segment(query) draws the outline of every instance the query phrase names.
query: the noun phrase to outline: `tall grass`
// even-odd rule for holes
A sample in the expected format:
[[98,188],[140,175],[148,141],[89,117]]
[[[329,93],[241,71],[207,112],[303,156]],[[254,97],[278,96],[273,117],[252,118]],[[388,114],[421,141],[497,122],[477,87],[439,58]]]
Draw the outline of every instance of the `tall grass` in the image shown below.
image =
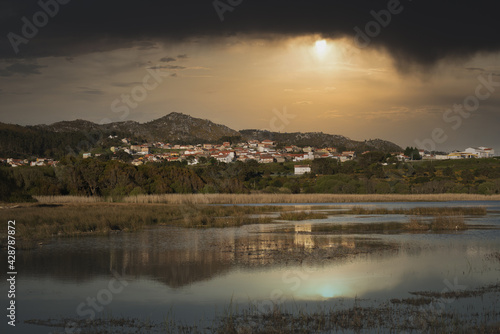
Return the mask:
[[106,198],[98,196],[75,196],[68,195],[64,196],[32,196],[40,203],[51,204],[78,203],[95,203],[106,202]]
[[411,218],[409,222],[406,226],[406,229],[414,231],[425,231],[429,230],[429,224],[424,223],[421,219],[413,218]]
[[403,231],[407,225],[407,224],[400,222],[383,222],[381,223],[361,223],[339,224],[318,224],[312,226],[311,231],[315,233],[340,233],[344,234],[357,233],[364,233],[387,232],[392,232]]
[[[105,203],[74,202],[63,204],[21,204],[9,209],[1,209],[9,212],[9,219],[16,219],[16,231],[22,241],[29,243],[56,236],[101,235],[119,231],[135,231],[151,225],[160,224],[188,227],[231,227],[252,224],[261,224],[270,223],[275,220],[267,215],[260,215],[256,214],[281,212],[280,219],[288,220],[325,219],[327,215],[343,213],[352,214],[404,214],[414,216],[434,216],[432,222],[424,221],[411,218],[409,223],[405,227],[393,224],[349,226],[349,229],[370,231],[375,230],[393,230],[397,229],[420,230],[462,230],[467,228],[464,222],[464,215],[479,215],[486,214],[486,209],[481,207],[429,208],[397,209],[391,210],[382,208],[369,209],[355,207],[348,211],[326,213],[320,212],[298,211],[295,206],[239,206],[205,205],[192,201],[187,203],[163,204]],[[213,197],[199,197],[206,198],[208,203]],[[0,232],[0,237],[4,236],[5,232]],[[189,197],[173,197],[193,199]],[[328,227],[332,231],[337,228]],[[90,200],[86,197],[83,201]],[[311,206],[306,206],[309,211]],[[344,232],[344,228],[339,228]]]
[[310,212],[300,211],[298,212],[282,212],[279,217],[279,219],[286,220],[299,221],[303,220],[316,219],[324,219],[328,217],[326,214],[318,212]]
[[[267,203],[271,204],[282,203],[342,203],[365,202],[393,202],[462,201],[500,200],[500,195],[458,194],[362,194],[252,194],[164,194],[162,195],[149,195],[127,196],[120,200],[126,203],[144,204],[151,203],[186,204],[234,204]],[[112,202],[118,199],[99,197],[59,196],[36,196],[35,198],[41,203],[79,203]]]
[[467,226],[464,221],[464,217],[460,215],[458,216],[453,216],[439,215],[434,217],[430,225],[431,230],[437,231],[444,230],[466,230]]
[[[247,224],[259,224],[272,222],[270,217],[249,217],[249,215],[284,210],[291,210],[291,207],[249,206],[215,206],[193,205],[128,204],[120,203],[72,203],[70,204],[23,204],[10,209],[4,209],[9,215],[9,219],[16,220],[16,234],[22,242],[29,245],[47,238],[62,236],[103,235],[120,231],[126,232],[139,230],[152,225],[161,224],[188,227],[218,227],[241,226]],[[0,243],[5,239],[5,231],[0,231]]]
[[452,216],[444,215],[437,215],[429,222],[424,221],[421,219],[411,218],[409,223],[405,226],[407,230],[418,231],[424,231],[428,230],[435,231],[447,231],[460,230],[460,231],[468,229],[468,225],[465,223],[463,215],[456,215]]
[[155,224],[160,222],[160,217],[167,219],[171,217],[175,217],[178,213],[170,209],[161,212],[157,209],[145,210],[137,210],[137,208],[120,205],[90,205],[43,206],[38,205],[34,206],[26,206],[9,210],[9,216],[16,220],[16,233],[22,241],[39,240],[56,236],[73,236],[89,234],[97,235],[101,235],[116,231],[133,231],[138,230],[146,226]]

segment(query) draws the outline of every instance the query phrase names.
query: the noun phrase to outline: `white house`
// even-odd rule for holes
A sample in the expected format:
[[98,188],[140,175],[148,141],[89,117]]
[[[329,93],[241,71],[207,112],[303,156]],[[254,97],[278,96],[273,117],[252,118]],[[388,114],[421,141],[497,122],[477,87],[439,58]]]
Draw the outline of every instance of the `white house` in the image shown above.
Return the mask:
[[260,158],[258,162],[261,163],[273,163],[274,161],[274,159],[272,155],[271,155],[265,154],[267,155],[260,155]]
[[134,152],[138,152],[141,151],[141,146],[139,145],[131,145],[130,147],[130,151]]
[[271,140],[265,139],[267,140],[263,140],[261,143],[261,145],[268,146],[274,146],[275,144],[275,142]]
[[476,148],[470,147],[463,152],[468,153],[469,153],[472,155],[474,155],[479,158],[490,158],[494,156],[494,149],[485,147],[480,147]]
[[142,165],[143,163],[143,161],[138,159],[134,159],[131,163],[132,165],[137,166]]
[[469,147],[462,152],[458,151],[452,152],[447,156],[451,159],[458,159],[479,158],[489,158],[493,157],[495,153],[494,149],[485,147]]
[[309,152],[307,153],[294,155],[296,156],[294,158],[293,161],[313,160],[314,160],[314,156],[313,152]]
[[216,155],[211,155],[220,162],[227,163],[231,163],[233,160],[235,156],[234,152],[230,151],[226,151],[222,152],[218,152],[220,153]]
[[396,159],[399,161],[403,161],[403,162],[410,159],[409,158],[409,157],[405,155],[403,154],[405,153],[398,153],[400,154],[396,155]]
[[355,151],[344,151],[343,153],[342,151],[341,160],[343,162],[348,160],[352,160],[357,157]]
[[310,165],[295,165],[294,168],[294,174],[297,175],[302,175],[306,173],[311,173],[311,169]]
[[199,164],[199,158],[193,155],[190,155],[190,157],[195,157],[192,159],[188,159],[187,162],[188,160],[188,165],[195,165]]
[[462,159],[465,157],[462,154],[462,152],[456,151],[454,152],[452,152],[448,154],[448,158],[451,159]]

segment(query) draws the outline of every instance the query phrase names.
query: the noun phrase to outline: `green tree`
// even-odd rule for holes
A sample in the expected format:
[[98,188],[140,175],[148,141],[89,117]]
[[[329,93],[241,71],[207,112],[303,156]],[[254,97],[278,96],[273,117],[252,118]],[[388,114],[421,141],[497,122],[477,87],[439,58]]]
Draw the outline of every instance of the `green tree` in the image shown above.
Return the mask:
[[409,157],[413,160],[421,160],[422,158],[420,155],[418,148],[410,147],[406,147],[404,154]]
[[447,177],[451,177],[449,178],[455,177],[455,173],[452,168],[448,166],[444,169],[443,170],[443,175]]
[[327,175],[332,175],[336,173],[338,168],[338,159],[325,158],[323,159],[316,159],[311,162],[311,170],[312,174]]
[[467,169],[465,170],[463,170],[460,175],[462,179],[462,183],[469,185],[474,182],[475,178],[474,174],[471,170]]

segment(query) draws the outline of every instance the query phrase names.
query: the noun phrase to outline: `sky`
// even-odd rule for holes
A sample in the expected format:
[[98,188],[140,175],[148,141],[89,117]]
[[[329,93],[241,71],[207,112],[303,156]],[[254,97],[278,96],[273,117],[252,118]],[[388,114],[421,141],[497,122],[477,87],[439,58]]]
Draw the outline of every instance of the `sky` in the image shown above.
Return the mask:
[[235,129],[263,129],[285,132],[321,132],[343,135],[356,140],[382,138],[403,146],[417,146],[424,149],[449,151],[474,146],[489,146],[500,152],[500,39],[498,33],[496,3],[491,1],[454,1],[398,0],[380,1],[210,0],[173,1],[157,0],[85,0],[0,0],[0,122],[25,125],[48,124],[64,120],[84,119],[97,123],[134,120],[145,123],[175,111],[223,124]]

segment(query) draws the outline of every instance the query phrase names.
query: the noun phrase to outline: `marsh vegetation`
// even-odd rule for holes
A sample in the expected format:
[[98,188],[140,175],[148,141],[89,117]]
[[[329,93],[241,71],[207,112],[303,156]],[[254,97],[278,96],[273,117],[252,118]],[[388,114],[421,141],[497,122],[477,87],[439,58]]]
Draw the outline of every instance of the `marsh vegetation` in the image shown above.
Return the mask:
[[449,194],[174,194],[144,195],[126,196],[119,199],[111,197],[89,196],[34,196],[41,203],[49,204],[60,203],[85,203],[108,202],[122,202],[134,204],[174,204],[178,205],[183,204],[276,204],[299,203],[352,203],[375,202],[433,202],[456,201],[471,201],[500,200],[500,195],[462,194],[455,194],[451,193]]
[[[412,203],[324,205],[320,204],[246,205],[221,205],[191,201],[167,204],[110,203],[106,202],[21,204],[2,209],[8,216],[16,218],[20,241],[25,242],[27,248],[40,242],[53,244],[24,254],[31,268],[42,262],[45,270],[53,258],[49,272],[60,271],[61,278],[73,274],[77,281],[84,273],[93,272],[103,285],[108,284],[109,268],[126,268],[128,279],[139,282],[147,289],[153,277],[155,294],[182,296],[180,287],[210,299],[211,292],[223,293],[214,316],[207,307],[187,320],[184,313],[180,319],[168,312],[169,302],[176,303],[178,298],[161,301],[166,307],[163,321],[157,316],[153,319],[133,318],[138,313],[116,316],[103,314],[92,322],[71,318],[74,312],[69,310],[69,318],[29,320],[27,324],[40,327],[47,326],[55,333],[64,331],[64,325],[73,319],[83,333],[131,333],[145,331],[152,333],[312,333],[347,332],[422,332],[493,333],[499,330],[495,321],[500,315],[494,306],[500,296],[500,289],[494,277],[500,259],[495,239],[485,239],[477,251],[467,253],[468,246],[478,248],[478,239],[468,240],[469,236],[483,237],[486,233],[474,229],[496,229],[497,212],[488,203],[440,204]],[[446,262],[443,271],[452,272],[445,278],[452,280],[456,273],[460,274],[458,285],[469,286],[463,290],[444,291],[445,283],[439,282],[419,284],[421,277],[435,278],[434,266],[442,268],[440,261]],[[285,301],[263,310],[262,303],[275,288],[281,289]],[[75,259],[93,258],[87,267],[60,270],[61,263],[75,263]],[[111,306],[115,315],[122,311],[121,304],[127,302],[132,293]],[[369,292],[376,291],[377,295],[354,297],[367,292],[352,275],[363,281]],[[441,302],[461,300],[446,310],[437,309]],[[467,273],[468,269],[486,279],[474,281]],[[151,312],[146,304],[134,299],[133,304],[143,305],[145,316]],[[224,307],[232,293],[237,293],[236,302]],[[205,296],[203,289],[213,282],[215,287]],[[86,289],[95,294],[95,285],[89,281]],[[407,272],[417,272],[419,277],[409,278]],[[77,283],[74,289],[80,289],[86,284]],[[400,290],[401,282],[408,283],[407,287]],[[63,254],[69,245],[76,248]],[[473,308],[475,313],[459,313]]]
[[287,231],[287,222],[310,220],[324,220],[331,216],[348,215],[366,216],[371,215],[406,215],[409,219],[405,222],[388,222],[357,224],[332,224],[327,222],[314,225],[311,232],[318,233],[331,233],[407,231],[455,231],[469,228],[465,221],[466,216],[483,216],[487,214],[486,208],[479,206],[447,207],[381,208],[375,208],[356,206],[334,211],[329,206],[257,205],[228,205],[200,204],[197,200],[182,201],[171,204],[148,204],[88,202],[77,200],[71,203],[50,204],[51,200],[41,204],[22,204],[5,207],[1,210],[16,220],[20,248],[30,248],[47,239],[54,237],[70,237],[90,235],[103,235],[120,232],[131,232],[155,225],[170,225],[191,228],[212,228],[235,227],[253,224],[282,223]]

